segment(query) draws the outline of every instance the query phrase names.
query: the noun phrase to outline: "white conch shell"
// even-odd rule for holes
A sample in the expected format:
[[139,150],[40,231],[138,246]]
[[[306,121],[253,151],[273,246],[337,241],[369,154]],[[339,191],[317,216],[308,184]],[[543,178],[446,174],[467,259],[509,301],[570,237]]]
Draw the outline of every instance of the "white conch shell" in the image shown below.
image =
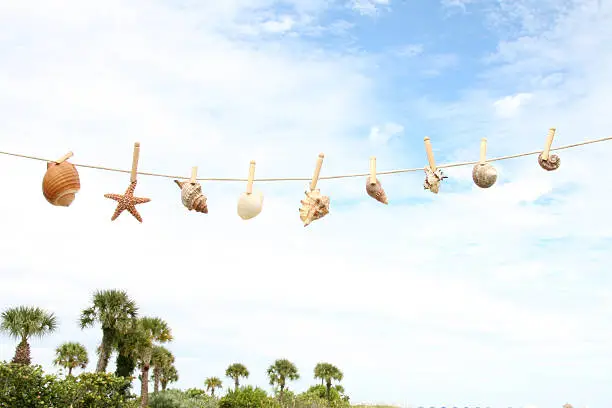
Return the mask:
[[304,200],[301,200],[302,207],[300,209],[300,218],[304,223],[305,228],[313,221],[320,219],[329,213],[330,198],[327,196],[321,196],[320,190],[316,189],[309,192],[305,192],[306,196]]
[[237,210],[238,215],[244,220],[247,220],[255,217],[262,211],[263,201],[264,198],[262,193],[258,191],[254,191],[250,194],[242,193],[238,201]]
[[424,170],[426,175],[424,183],[424,189],[429,189],[432,193],[437,194],[439,191],[440,186],[440,182],[447,177],[443,175],[442,171],[438,168],[433,172],[428,165]]

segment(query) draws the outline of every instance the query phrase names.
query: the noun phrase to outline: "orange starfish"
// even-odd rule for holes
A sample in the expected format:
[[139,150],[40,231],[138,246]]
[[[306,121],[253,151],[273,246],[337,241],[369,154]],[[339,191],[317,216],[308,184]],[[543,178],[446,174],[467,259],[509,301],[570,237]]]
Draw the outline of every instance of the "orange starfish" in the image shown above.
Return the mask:
[[124,195],[114,194],[105,194],[104,197],[112,199],[118,202],[117,207],[111,219],[113,221],[125,210],[126,210],[135,217],[138,221],[142,223],[142,219],[135,207],[135,205],[149,202],[151,198],[144,198],[134,197],[134,192],[136,187],[137,181],[130,182],[130,184]]

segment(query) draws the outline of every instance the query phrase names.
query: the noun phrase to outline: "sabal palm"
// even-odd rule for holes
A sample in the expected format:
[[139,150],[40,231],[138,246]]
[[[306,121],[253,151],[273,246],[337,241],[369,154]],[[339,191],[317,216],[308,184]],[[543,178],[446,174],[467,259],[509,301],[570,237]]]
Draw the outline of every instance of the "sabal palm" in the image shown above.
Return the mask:
[[119,336],[126,333],[133,325],[138,313],[138,308],[133,300],[131,300],[125,291],[111,289],[113,290],[106,290],[96,291],[93,296],[92,306],[83,310],[80,319],[80,323],[81,329],[94,326],[98,322],[102,328],[102,339],[98,351],[99,356],[96,368],[96,372],[105,372],[113,349],[113,345],[117,340]]
[[341,381],[343,379],[343,375],[342,371],[335,366],[329,363],[318,363],[314,369],[314,378],[317,379],[317,378],[322,380],[322,384],[326,385],[326,394],[328,399],[330,399],[332,383],[333,380],[337,381]]
[[239,380],[241,377],[248,378],[250,374],[247,368],[243,364],[239,363],[234,363],[229,366],[226,370],[225,375],[230,378],[234,379],[235,389],[236,391],[239,387]]
[[161,369],[159,374],[162,391],[165,391],[168,383],[177,382],[179,379],[178,373],[175,366],[172,363],[172,365],[165,367]]
[[279,398],[282,400],[283,395],[286,385],[287,380],[295,380],[299,379],[299,374],[297,368],[293,363],[286,359],[278,359],[268,368],[267,373],[271,386],[277,385],[280,389]]
[[140,377],[141,381],[141,407],[148,407],[148,396],[149,374],[154,347],[156,342],[161,343],[165,343],[172,340],[171,330],[166,322],[160,318],[148,317],[138,318],[136,327],[133,354],[137,359],[139,367],[141,371]]
[[18,306],[4,311],[1,316],[0,330],[6,333],[10,336],[20,341],[16,348],[15,355],[12,361],[14,363],[28,365],[31,363],[30,347],[28,340],[32,337],[41,337],[55,331],[58,325],[56,316],[54,314],[37,307],[25,306]]
[[66,342],[57,347],[56,352],[56,358],[54,361],[55,365],[68,369],[68,376],[72,376],[72,370],[79,367],[83,369],[88,365],[88,354],[86,348],[82,344],[73,342]]
[[161,377],[161,373],[163,369],[173,364],[175,360],[174,356],[169,350],[162,346],[154,346],[152,354],[151,363],[153,367],[154,393],[158,393],[159,389]]
[[211,396],[214,397],[215,389],[223,387],[222,386],[222,380],[217,377],[210,377],[206,379],[204,383],[206,387],[206,390],[211,392]]

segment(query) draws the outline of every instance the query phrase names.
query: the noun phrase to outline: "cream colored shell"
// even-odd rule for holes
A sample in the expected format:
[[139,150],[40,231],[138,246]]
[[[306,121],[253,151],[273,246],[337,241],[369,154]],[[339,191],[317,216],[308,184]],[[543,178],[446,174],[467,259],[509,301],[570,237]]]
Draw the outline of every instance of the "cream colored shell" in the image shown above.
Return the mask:
[[309,225],[310,223],[323,217],[329,213],[330,200],[328,196],[322,196],[319,190],[317,189],[305,192],[306,196],[304,200],[301,200],[302,207],[300,209],[300,218],[303,222],[305,227]]
[[488,188],[494,185],[497,179],[497,170],[491,164],[487,163],[478,163],[473,167],[472,177],[475,184],[479,187],[484,188]]
[[388,204],[388,200],[385,192],[379,180],[376,180],[375,184],[370,183],[370,178],[368,177],[366,181],[366,191],[369,196],[380,202],[384,204]]
[[247,220],[255,217],[261,213],[263,204],[263,200],[264,198],[262,193],[258,191],[254,191],[250,194],[242,193],[238,201],[237,210],[238,215],[244,220]]
[[560,166],[561,161],[559,156],[555,154],[549,154],[548,160],[544,160],[542,159],[542,155],[541,152],[538,158],[538,162],[541,167],[545,170],[549,171],[553,171],[559,168]]

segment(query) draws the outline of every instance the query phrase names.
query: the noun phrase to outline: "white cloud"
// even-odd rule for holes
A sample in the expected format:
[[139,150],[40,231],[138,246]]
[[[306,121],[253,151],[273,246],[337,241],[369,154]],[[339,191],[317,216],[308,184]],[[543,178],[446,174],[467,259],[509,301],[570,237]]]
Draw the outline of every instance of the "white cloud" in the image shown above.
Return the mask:
[[498,115],[504,117],[511,117],[515,115],[519,109],[527,103],[531,99],[533,95],[526,93],[518,93],[518,94],[506,96],[494,102],[493,105]]
[[378,15],[381,11],[390,9],[390,0],[350,0],[351,7],[358,12],[363,15],[372,16]]
[[369,139],[372,143],[385,145],[386,144],[395,137],[397,137],[403,133],[404,129],[402,125],[392,122],[388,122],[384,124],[379,126],[372,126],[369,135]]

